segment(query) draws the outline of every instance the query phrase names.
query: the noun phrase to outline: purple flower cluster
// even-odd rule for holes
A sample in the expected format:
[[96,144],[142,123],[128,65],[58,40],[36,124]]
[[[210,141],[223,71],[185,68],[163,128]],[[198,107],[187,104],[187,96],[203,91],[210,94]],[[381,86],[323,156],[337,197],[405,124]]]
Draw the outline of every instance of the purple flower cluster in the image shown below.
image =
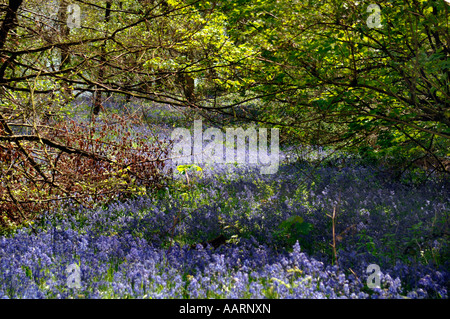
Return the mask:
[[[140,238],[131,236],[81,234],[69,229],[53,229],[33,235],[21,230],[12,238],[2,238],[0,242],[1,272],[0,297],[5,298],[369,298],[413,298],[428,297],[426,290],[430,284],[439,285],[445,278],[432,278],[428,274],[421,279],[422,288],[409,291],[405,297],[399,278],[394,279],[388,274],[381,274],[381,287],[369,293],[364,290],[364,278],[344,274],[335,266],[327,266],[302,252],[299,243],[295,244],[291,253],[279,253],[253,239],[242,240],[239,245],[226,245],[215,250],[208,246],[198,245],[194,248],[176,244],[169,249],[155,246]],[[80,265],[81,288],[68,288],[65,270],[73,261]],[[446,298],[446,293],[441,286],[442,297]],[[434,276],[446,276],[437,271]]]
[[[310,162],[284,155],[285,162],[274,175],[261,175],[256,167],[220,165],[204,168],[204,177],[188,188],[181,180],[157,195],[138,197],[94,209],[86,209],[66,203],[59,211],[46,213],[35,226],[36,232],[26,227],[7,237],[0,238],[0,298],[448,298],[449,272],[448,215],[449,211],[448,180],[429,181],[426,185],[411,187],[382,174],[372,167],[347,159],[344,166],[337,160],[332,160],[312,171]],[[380,288],[368,288],[366,267],[371,264],[379,265]],[[291,219],[310,225],[299,232],[280,231],[280,225],[296,215],[302,219]],[[69,287],[66,269],[74,263],[80,266],[80,287]],[[228,241],[215,249],[206,243],[222,234]],[[333,238],[331,215],[336,209],[335,238]],[[337,257],[330,245],[335,239]],[[324,150],[316,150],[316,156],[323,156]]]
[[[344,275],[337,277],[334,271],[325,269],[321,263],[307,257],[296,244],[293,251],[290,255],[276,256],[268,248],[249,241],[239,246],[230,246],[217,251],[200,246],[196,249],[175,245],[169,250],[154,247],[144,241],[128,236],[102,236],[95,238],[77,235],[67,230],[60,232],[61,236],[57,239],[49,232],[32,236],[23,232],[18,233],[14,239],[1,239],[1,277],[0,296],[4,298],[182,298],[308,298],[368,297],[359,289],[363,286],[358,282],[346,279]],[[65,268],[74,261],[78,261],[81,267],[81,288],[68,288]],[[63,246],[70,247],[66,251],[56,248]],[[88,244],[82,245],[86,239]]]

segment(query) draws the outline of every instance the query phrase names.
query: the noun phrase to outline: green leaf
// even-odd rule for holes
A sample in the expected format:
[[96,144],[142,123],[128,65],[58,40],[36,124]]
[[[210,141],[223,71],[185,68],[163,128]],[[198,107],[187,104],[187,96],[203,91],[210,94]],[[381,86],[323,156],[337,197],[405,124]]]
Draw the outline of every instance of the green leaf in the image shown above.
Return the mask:
[[293,225],[296,224],[300,224],[304,222],[304,220],[302,217],[298,216],[292,216],[290,217],[280,224],[280,228],[289,228]]

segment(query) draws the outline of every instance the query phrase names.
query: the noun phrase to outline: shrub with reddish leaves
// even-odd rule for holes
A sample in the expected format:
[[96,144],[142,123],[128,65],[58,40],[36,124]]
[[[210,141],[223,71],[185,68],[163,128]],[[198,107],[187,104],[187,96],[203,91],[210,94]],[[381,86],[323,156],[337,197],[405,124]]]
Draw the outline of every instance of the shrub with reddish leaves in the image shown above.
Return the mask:
[[0,224],[3,228],[15,226],[34,219],[44,210],[50,210],[66,199],[71,199],[87,207],[141,194],[161,188],[172,174],[167,174],[165,164],[169,153],[170,141],[153,138],[150,131],[143,132],[132,129],[135,124],[132,119],[113,115],[108,121],[83,123],[73,121],[59,122],[28,135],[16,133],[13,137],[1,130],[0,135],[11,137],[8,142],[0,141],[0,209],[2,218]]

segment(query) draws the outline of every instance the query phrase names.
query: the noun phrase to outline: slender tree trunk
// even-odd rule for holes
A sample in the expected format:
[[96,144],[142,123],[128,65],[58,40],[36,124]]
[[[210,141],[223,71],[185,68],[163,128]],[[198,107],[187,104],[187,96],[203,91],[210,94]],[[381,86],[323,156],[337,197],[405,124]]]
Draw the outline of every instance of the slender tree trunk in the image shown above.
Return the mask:
[[[67,19],[68,17],[67,12],[69,4],[69,0],[62,0],[59,7],[58,13],[58,17],[60,34],[62,42],[67,39],[70,33],[70,29],[67,24]],[[71,57],[67,46],[62,44],[61,49],[61,54],[59,70],[63,70],[70,65]],[[63,84],[64,94],[67,98],[73,93],[68,83],[64,81]]]
[[[23,1],[24,0],[10,0],[7,8],[5,17],[0,27],[0,49],[2,49],[6,43],[7,38],[10,30],[14,28],[17,12],[19,8]],[[5,71],[8,66],[14,58],[12,55],[11,57],[5,56],[0,56],[0,82],[3,80]]]
[[195,97],[194,93],[195,87],[195,83],[194,79],[190,76],[186,74],[184,75],[183,76],[183,88],[184,94],[188,102],[193,103],[195,102]]
[[[106,52],[105,45],[106,47],[106,42],[104,42],[101,49],[100,66],[98,76],[98,82],[103,82],[104,74],[104,64],[106,61]],[[99,114],[102,107],[102,92],[98,90],[98,86],[97,86],[94,99],[93,112],[94,116]],[[111,1],[106,2],[105,15],[105,22],[109,22],[111,10]]]

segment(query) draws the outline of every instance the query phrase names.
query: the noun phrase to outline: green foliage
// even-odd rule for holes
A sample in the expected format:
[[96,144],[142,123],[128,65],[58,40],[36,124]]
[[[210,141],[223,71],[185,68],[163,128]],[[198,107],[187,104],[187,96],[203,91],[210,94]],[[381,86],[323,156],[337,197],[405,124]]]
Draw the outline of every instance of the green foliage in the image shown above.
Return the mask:
[[370,29],[366,22],[369,14],[366,10],[371,1],[330,2],[318,1],[299,2],[285,1],[242,1],[237,4],[227,2],[222,8],[234,27],[228,32],[234,41],[254,45],[259,51],[259,59],[253,63],[259,67],[257,72],[248,71],[245,75],[253,80],[252,91],[265,96],[264,110],[256,119],[281,124],[287,142],[342,146],[363,156],[403,170],[422,156],[431,159],[430,170],[448,171],[444,163],[448,161],[450,145],[448,103],[450,95],[448,53],[448,5],[443,1],[423,1],[411,3],[406,1],[387,2],[381,5],[382,27]]
[[305,235],[308,235],[313,228],[313,224],[305,222],[303,218],[299,216],[292,216],[279,224],[278,229],[274,233],[274,237],[286,244],[286,245],[291,246],[297,242],[298,240],[301,246],[304,241],[303,240]]
[[189,164],[187,165],[181,165],[177,166],[177,171],[181,174],[185,174],[189,171],[202,171],[202,168],[197,165],[193,164]]

